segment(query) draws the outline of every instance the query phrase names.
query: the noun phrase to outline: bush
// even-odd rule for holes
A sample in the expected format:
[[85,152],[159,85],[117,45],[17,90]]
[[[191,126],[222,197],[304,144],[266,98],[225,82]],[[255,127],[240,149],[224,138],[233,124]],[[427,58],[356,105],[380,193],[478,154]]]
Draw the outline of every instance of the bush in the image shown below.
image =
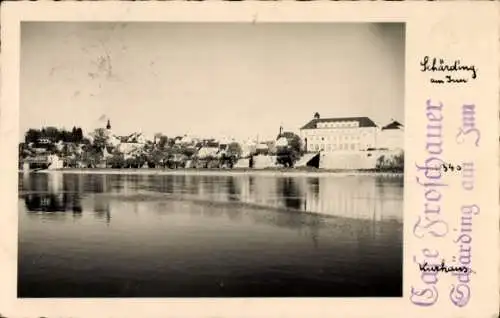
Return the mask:
[[135,156],[137,157],[127,158],[125,161],[125,167],[127,168],[131,168],[135,169],[142,168],[146,162],[147,161],[145,157],[143,156]]
[[399,154],[387,156],[383,155],[378,158],[377,159],[376,166],[375,168],[380,171],[400,172],[404,171],[404,153]]
[[107,160],[107,165],[111,167],[112,168],[117,169],[124,168],[126,164],[126,162],[123,154],[115,154]]
[[295,149],[291,147],[281,147],[277,149],[277,154],[276,163],[285,167],[293,167],[296,162],[299,158],[299,152]]

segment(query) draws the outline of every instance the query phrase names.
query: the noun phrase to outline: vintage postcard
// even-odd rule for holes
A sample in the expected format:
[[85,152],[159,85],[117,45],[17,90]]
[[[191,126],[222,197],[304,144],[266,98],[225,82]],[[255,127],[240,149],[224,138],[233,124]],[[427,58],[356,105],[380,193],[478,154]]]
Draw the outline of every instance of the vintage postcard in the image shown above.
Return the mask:
[[0,317],[424,317],[497,317],[499,309],[499,8],[496,2],[236,2],[42,2],[1,3],[2,81],[0,123],[1,151]]

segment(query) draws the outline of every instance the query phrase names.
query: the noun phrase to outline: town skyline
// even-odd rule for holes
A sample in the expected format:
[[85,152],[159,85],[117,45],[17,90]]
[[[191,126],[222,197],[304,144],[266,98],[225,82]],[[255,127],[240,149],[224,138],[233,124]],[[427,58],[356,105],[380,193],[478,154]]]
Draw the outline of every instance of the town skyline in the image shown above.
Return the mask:
[[[297,132],[318,112],[323,118],[367,116],[380,125],[387,124],[393,119],[404,123],[404,24],[354,24],[256,25],[129,23],[66,23],[63,29],[59,23],[22,23],[21,107],[20,138],[28,129],[52,126],[69,129],[76,126],[88,132],[106,125],[105,120],[110,119],[115,133],[122,136],[137,131],[149,136],[160,133],[170,136],[228,136],[241,140],[258,137],[268,139],[276,137],[281,126],[287,131]],[[168,38],[162,43],[158,38]]]
[[[230,135],[202,135],[183,133],[185,134],[170,134],[163,132],[157,132],[153,134],[146,134],[142,132],[132,131],[121,134],[114,132],[111,123],[111,119],[104,116],[98,120],[99,125],[89,130],[83,130],[80,126],[76,125],[71,127],[64,127],[53,125],[34,127],[29,128],[24,132],[20,138],[20,142],[23,142],[27,132],[31,130],[40,130],[50,128],[55,128],[61,131],[65,131],[69,132],[75,129],[82,130],[83,136],[86,137],[91,137],[97,129],[103,129],[110,130],[116,136],[124,137],[132,135],[143,135],[147,140],[152,141],[157,136],[165,136],[170,138],[187,137],[198,139],[208,139],[212,138],[216,140],[226,139],[240,142],[249,141],[265,142],[277,139],[281,132],[289,131],[294,133],[299,136],[301,128],[293,130],[293,129],[286,130],[284,126],[279,126],[279,132],[274,135],[271,135],[267,138],[258,134],[255,136],[250,136],[246,138],[236,138]],[[396,122],[404,125],[403,121],[392,118],[384,125],[380,123],[375,123],[379,129],[388,124]]]

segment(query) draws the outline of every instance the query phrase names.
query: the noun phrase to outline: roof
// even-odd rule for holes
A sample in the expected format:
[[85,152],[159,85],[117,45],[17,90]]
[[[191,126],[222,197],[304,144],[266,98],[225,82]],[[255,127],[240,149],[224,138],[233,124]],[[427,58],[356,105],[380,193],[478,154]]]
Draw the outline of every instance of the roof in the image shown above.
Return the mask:
[[366,117],[342,117],[338,118],[324,118],[314,119],[309,122],[300,129],[316,129],[318,123],[344,122],[345,121],[357,121],[359,125],[359,127],[377,127],[377,126],[370,118]]
[[283,137],[287,139],[292,139],[296,136],[295,135],[294,133],[289,131],[285,131],[278,135],[277,140]]
[[217,147],[203,147],[198,150],[198,157],[202,159],[211,156],[216,156],[219,151],[219,148]]
[[404,126],[403,125],[397,121],[394,121],[389,124],[381,128],[381,130],[394,130],[399,129]]

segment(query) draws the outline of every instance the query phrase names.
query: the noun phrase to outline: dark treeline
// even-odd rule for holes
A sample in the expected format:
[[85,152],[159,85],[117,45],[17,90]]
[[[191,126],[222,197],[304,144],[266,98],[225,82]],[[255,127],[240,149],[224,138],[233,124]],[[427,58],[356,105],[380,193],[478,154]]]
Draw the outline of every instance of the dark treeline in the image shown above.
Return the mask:
[[26,132],[25,137],[25,143],[38,143],[42,139],[46,139],[52,142],[57,142],[61,141],[66,142],[82,142],[84,138],[82,129],[79,127],[75,127],[70,131],[63,129],[59,129],[55,127],[44,127],[41,129],[30,129]]

